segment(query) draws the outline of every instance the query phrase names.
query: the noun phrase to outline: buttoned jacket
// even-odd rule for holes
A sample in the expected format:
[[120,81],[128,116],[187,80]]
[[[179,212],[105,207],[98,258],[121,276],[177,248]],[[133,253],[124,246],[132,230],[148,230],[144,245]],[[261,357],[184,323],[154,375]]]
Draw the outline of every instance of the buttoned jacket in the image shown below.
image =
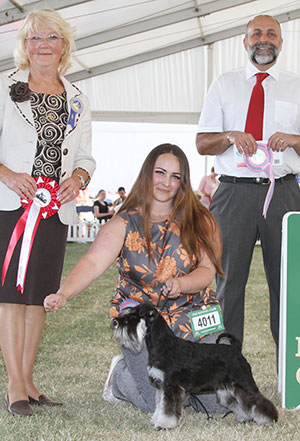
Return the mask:
[[[28,83],[29,69],[25,70],[15,70],[12,74],[0,76],[0,163],[17,173],[25,172],[31,174],[37,146],[37,133],[29,100],[22,102],[13,102],[9,94],[9,86],[19,81]],[[91,153],[91,116],[87,97],[76,87],[67,81],[64,77],[60,77],[66,91],[69,114],[71,101],[75,96],[80,102],[82,106],[81,112],[76,113],[74,124],[68,124],[64,134],[64,140],[61,147],[62,154],[61,173],[60,183],[71,176],[75,168],[81,168],[85,170],[92,176],[96,165]],[[21,205],[19,196],[0,181],[0,210],[17,210]],[[63,224],[74,224],[78,222],[74,200],[61,206],[58,215]]]

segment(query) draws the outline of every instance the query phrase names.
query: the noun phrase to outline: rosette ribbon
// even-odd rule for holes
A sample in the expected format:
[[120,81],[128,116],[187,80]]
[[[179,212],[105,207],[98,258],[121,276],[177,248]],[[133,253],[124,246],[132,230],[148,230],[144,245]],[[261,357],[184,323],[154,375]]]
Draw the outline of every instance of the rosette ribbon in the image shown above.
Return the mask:
[[37,183],[37,189],[35,197],[33,200],[21,199],[21,203],[24,209],[24,212],[18,221],[11,236],[4,260],[2,275],[2,287],[4,284],[7,272],[16,246],[23,233],[22,245],[20,253],[16,285],[18,290],[23,294],[26,275],[29,260],[32,247],[39,224],[41,220],[46,219],[57,213],[61,205],[57,198],[57,192],[60,186],[53,180],[46,177],[37,177],[35,179]]
[[74,97],[70,101],[70,113],[68,121],[68,124],[70,124],[72,128],[73,129],[75,125],[76,115],[81,113],[83,109],[83,106],[80,100],[79,99]]
[[270,180],[270,184],[265,200],[263,210],[263,215],[266,220],[266,218],[268,209],[274,192],[275,180],[273,170],[273,155],[272,150],[268,149],[267,145],[263,143],[257,142],[257,150],[256,154],[251,157],[244,155],[243,157],[244,163],[237,165],[240,167],[246,167],[250,170],[256,172],[264,172]]

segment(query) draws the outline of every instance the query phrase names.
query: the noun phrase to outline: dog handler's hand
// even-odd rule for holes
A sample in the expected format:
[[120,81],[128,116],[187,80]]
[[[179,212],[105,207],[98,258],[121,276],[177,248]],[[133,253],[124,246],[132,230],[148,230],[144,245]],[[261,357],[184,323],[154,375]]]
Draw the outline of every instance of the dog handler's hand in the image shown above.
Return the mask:
[[179,297],[181,292],[181,288],[180,284],[179,279],[173,278],[169,279],[165,282],[164,290],[164,294],[169,296],[168,297],[168,298],[173,299],[175,299]]
[[44,300],[44,308],[46,312],[53,312],[58,310],[65,306],[67,299],[65,295],[63,294],[49,294]]

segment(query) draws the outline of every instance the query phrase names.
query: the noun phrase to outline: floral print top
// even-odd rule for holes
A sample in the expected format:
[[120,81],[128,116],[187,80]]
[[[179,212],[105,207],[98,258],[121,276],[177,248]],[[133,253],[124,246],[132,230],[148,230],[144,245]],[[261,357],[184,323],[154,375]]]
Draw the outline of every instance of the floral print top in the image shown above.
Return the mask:
[[143,225],[143,220],[135,209],[130,209],[119,214],[126,224],[126,233],[123,247],[117,261],[119,276],[115,293],[111,300],[110,312],[112,317],[117,316],[122,308],[126,307],[128,303],[136,303],[149,302],[159,309],[168,324],[179,337],[189,340],[198,340],[193,337],[192,330],[188,314],[191,311],[200,309],[203,305],[210,305],[218,303],[215,292],[208,287],[199,292],[192,294],[181,294],[178,298],[165,300],[160,294],[161,289],[166,281],[171,277],[181,277],[190,272],[190,261],[187,253],[181,243],[179,225],[174,221],[170,222],[169,219],[161,222],[153,222],[150,229],[152,257],[149,262]]

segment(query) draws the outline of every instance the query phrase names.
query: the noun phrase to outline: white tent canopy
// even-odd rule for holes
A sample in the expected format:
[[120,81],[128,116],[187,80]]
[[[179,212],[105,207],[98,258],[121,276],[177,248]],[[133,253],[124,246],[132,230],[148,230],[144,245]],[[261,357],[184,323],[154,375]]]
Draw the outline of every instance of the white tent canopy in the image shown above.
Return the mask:
[[[119,185],[124,185],[128,191],[147,152],[158,143],[167,142],[178,143],[187,154],[191,167],[192,184],[196,189],[202,175],[207,173],[214,157],[201,157],[196,153],[195,142],[196,126],[208,86],[216,75],[246,63],[247,56],[242,44],[246,23],[257,14],[269,14],[277,18],[282,25],[284,44],[278,65],[300,75],[299,39],[300,25],[300,0],[141,0],[51,0],[45,1],[11,0],[0,0],[0,73],[14,69],[13,53],[16,43],[15,35],[20,23],[31,9],[48,8],[56,9],[75,29],[76,49],[73,54],[73,65],[67,77],[89,96],[93,120],[93,152],[98,165],[90,186],[93,193],[102,188],[115,192]],[[148,122],[141,128],[134,124],[127,128],[124,122]],[[161,123],[159,127],[152,123]]]
[[21,0],[0,0],[0,71],[7,71],[14,67],[12,54],[16,43],[15,35],[21,21],[31,9],[47,7],[56,9],[76,30],[76,50],[73,55],[73,66],[69,74],[69,79],[76,82],[89,97],[95,120],[107,120],[196,123],[199,115],[208,85],[217,74],[246,63],[246,56],[242,43],[245,24],[256,14],[271,14],[282,23],[284,47],[278,63],[287,69],[300,74],[298,55],[300,5],[299,1],[265,0],[250,1],[244,0],[99,0],[92,1],[64,0],[35,1]]

